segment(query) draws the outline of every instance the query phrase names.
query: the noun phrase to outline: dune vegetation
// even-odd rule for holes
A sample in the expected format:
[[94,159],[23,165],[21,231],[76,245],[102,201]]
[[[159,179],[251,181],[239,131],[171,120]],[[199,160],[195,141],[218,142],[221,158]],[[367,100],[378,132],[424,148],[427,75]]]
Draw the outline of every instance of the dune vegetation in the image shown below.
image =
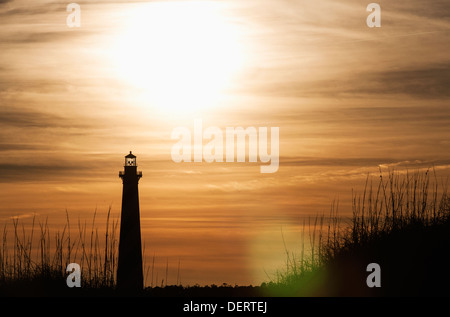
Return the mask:
[[[447,255],[450,249],[450,202],[444,182],[440,184],[434,171],[418,172],[390,172],[385,175],[380,171],[379,177],[368,176],[362,193],[353,193],[351,217],[340,217],[338,202],[332,203],[329,214],[307,219],[301,225],[303,229],[302,250],[298,255],[286,249],[286,265],[267,281],[258,286],[238,286],[222,285],[199,286],[165,285],[163,281],[154,286],[145,288],[140,295],[147,296],[352,296],[433,296],[449,295],[450,274],[447,269]],[[71,223],[68,213],[66,223],[62,231],[50,231],[47,221],[41,222],[33,218],[31,226],[26,227],[15,218],[3,227],[0,249],[0,296],[66,296],[117,295],[115,275],[117,271],[118,219],[111,219],[109,209],[106,219],[106,226],[100,234],[95,222],[96,211],[91,223]],[[71,262],[79,263],[82,268],[82,287],[78,289],[67,288],[65,280],[67,276],[66,267]],[[381,267],[381,287],[368,287],[366,281],[368,274],[367,265],[375,262]],[[144,262],[144,271],[147,278],[152,267]]]

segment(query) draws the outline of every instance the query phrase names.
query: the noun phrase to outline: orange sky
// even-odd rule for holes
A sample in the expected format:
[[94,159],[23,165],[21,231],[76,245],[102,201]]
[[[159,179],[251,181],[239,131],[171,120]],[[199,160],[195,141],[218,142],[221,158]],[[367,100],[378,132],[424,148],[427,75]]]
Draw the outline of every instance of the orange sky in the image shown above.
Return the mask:
[[[377,174],[379,166],[414,169],[435,166],[439,177],[447,177],[450,164],[450,112],[449,8],[446,1],[379,1],[382,9],[382,28],[372,29],[366,26],[366,3],[360,0],[278,1],[261,0],[189,1],[81,1],[81,28],[69,28],[66,24],[66,4],[59,1],[5,0],[0,5],[0,223],[11,222],[11,217],[48,216],[56,227],[65,220],[65,208],[74,219],[91,219],[94,208],[105,214],[110,204],[115,215],[120,213],[121,183],[117,172],[122,169],[124,155],[132,150],[144,175],[140,183],[141,222],[147,260],[156,253],[161,277],[168,257],[171,272],[170,279],[176,279],[176,267],[180,258],[182,282],[188,284],[222,283],[257,284],[266,278],[264,271],[272,272],[284,264],[283,232],[289,249],[298,250],[301,217],[328,212],[333,200],[339,198],[342,213],[348,215],[352,188],[360,189],[368,172]],[[280,168],[273,174],[259,174],[260,163],[174,163],[171,159],[171,131],[180,125],[192,130],[195,118],[202,119],[204,127],[280,127]]]

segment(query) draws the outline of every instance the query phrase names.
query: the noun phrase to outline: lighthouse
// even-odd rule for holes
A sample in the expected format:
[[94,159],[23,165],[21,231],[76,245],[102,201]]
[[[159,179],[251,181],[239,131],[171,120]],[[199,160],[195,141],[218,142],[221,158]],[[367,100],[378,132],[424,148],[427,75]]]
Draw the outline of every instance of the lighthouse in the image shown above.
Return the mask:
[[143,279],[142,258],[141,241],[140,220],[139,201],[138,186],[139,180],[142,176],[142,172],[137,172],[136,156],[131,152],[125,158],[124,171],[119,171],[119,177],[122,179],[123,185],[122,203],[119,248],[117,279],[117,286],[119,290],[123,290],[131,292],[135,292],[143,289]]

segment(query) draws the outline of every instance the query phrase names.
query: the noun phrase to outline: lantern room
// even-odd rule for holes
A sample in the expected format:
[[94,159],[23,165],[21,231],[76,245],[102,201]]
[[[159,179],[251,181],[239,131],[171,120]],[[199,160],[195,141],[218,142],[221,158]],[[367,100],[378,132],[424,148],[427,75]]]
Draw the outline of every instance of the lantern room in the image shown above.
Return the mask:
[[131,150],[130,153],[126,156],[125,157],[125,166],[137,166],[136,161],[136,156],[132,154]]

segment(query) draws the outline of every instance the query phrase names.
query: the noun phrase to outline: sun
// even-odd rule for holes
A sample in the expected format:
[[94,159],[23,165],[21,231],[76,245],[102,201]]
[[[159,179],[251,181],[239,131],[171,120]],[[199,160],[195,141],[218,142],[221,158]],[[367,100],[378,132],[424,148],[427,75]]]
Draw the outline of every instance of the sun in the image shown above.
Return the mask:
[[114,66],[119,77],[140,90],[149,106],[170,113],[183,113],[194,112],[215,106],[243,63],[242,47],[239,40],[239,33],[236,26],[229,22],[223,11],[223,5],[215,2],[197,1],[167,1],[141,4],[126,15],[129,19],[124,31],[117,37],[112,52]]

